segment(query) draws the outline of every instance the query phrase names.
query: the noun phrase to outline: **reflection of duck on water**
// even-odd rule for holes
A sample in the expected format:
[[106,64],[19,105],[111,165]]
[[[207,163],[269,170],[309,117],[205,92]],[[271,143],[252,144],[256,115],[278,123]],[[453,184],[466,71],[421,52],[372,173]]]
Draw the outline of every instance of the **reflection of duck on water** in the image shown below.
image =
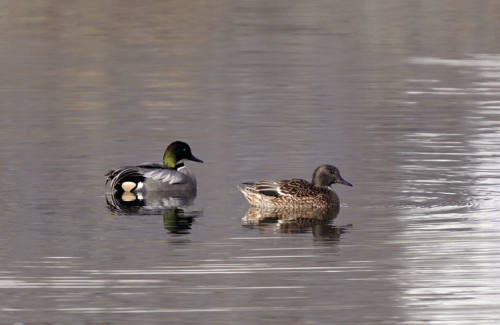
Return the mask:
[[106,200],[108,209],[115,212],[146,214],[163,214],[163,211],[168,209],[187,206],[192,204],[197,194],[192,192],[168,193],[168,194],[160,192],[152,192],[144,194],[127,192],[116,191],[113,193],[106,193]]
[[184,210],[180,208],[171,208],[173,209],[165,210],[163,216],[164,228],[171,233],[178,234],[188,234],[191,228],[191,226],[194,220],[199,214],[198,212],[186,214]]
[[313,209],[299,209],[273,208],[269,209],[256,207],[250,207],[242,220],[243,225],[257,228],[261,230],[265,230],[271,228],[271,225],[276,225],[272,227],[283,233],[306,233],[310,228],[315,240],[338,240],[340,237],[351,225],[338,227],[330,224],[333,219],[337,216],[339,210],[338,207]]
[[143,195],[127,192],[114,191],[116,192],[106,194],[106,202],[109,210],[116,213],[147,215],[163,215],[163,220],[164,228],[171,233],[180,234],[188,234],[194,219],[200,215],[201,211],[185,211],[184,208],[192,204],[196,196],[195,193],[177,193],[177,196],[166,196],[165,193],[157,192],[151,192]]

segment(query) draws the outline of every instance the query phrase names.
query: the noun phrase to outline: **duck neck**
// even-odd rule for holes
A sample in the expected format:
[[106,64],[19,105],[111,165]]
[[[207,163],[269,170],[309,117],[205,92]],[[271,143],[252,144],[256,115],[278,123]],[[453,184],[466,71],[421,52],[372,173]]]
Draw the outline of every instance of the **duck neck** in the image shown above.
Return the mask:
[[321,175],[315,175],[317,174],[313,175],[312,182],[313,185],[319,187],[329,187],[328,181],[325,177],[321,177]]
[[175,154],[170,152],[165,152],[163,159],[164,166],[168,168],[174,169],[178,169],[176,168],[177,162],[178,162]]

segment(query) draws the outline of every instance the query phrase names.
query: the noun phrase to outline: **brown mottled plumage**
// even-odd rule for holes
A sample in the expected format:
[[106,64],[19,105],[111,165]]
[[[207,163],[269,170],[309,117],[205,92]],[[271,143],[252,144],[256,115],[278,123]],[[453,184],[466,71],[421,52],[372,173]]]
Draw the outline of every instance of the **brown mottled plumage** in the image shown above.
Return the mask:
[[285,208],[309,206],[314,207],[332,207],[339,206],[339,199],[336,193],[329,186],[335,183],[339,183],[350,186],[353,186],[341,177],[337,168],[330,165],[321,165],[314,171],[311,183],[301,179],[295,179],[275,181],[271,181],[267,180],[254,183],[242,183],[238,187],[248,201],[252,206]]

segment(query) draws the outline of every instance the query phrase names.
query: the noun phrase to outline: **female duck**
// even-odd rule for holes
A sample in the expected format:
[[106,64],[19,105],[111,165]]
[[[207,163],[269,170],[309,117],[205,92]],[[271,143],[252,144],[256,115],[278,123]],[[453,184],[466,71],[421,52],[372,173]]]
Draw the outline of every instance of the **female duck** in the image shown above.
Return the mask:
[[125,192],[172,191],[186,192],[187,191],[196,191],[196,177],[187,168],[184,164],[185,159],[202,163],[203,161],[197,158],[191,153],[191,149],[187,143],[180,141],[174,141],[166,149],[163,158],[163,164],[153,163],[145,163],[135,166],[128,166],[109,171],[105,176],[107,176],[106,182],[112,189]]
[[300,208],[305,206],[316,207],[339,207],[339,199],[336,193],[329,186],[335,183],[351,186],[353,185],[342,178],[338,169],[331,165],[321,165],[315,169],[311,183],[301,179],[295,179],[274,181],[266,180],[253,183],[242,183],[238,187],[248,201],[253,206],[276,208]]

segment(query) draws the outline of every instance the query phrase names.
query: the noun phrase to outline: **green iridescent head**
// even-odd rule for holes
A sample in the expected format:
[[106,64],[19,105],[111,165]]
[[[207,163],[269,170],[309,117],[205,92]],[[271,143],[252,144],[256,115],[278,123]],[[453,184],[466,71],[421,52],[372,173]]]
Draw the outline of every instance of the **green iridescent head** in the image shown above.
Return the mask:
[[173,141],[166,149],[163,158],[163,162],[166,167],[175,169],[176,168],[183,163],[184,160],[189,160],[197,162],[203,163],[203,161],[197,158],[191,153],[191,149],[187,143],[180,141]]

